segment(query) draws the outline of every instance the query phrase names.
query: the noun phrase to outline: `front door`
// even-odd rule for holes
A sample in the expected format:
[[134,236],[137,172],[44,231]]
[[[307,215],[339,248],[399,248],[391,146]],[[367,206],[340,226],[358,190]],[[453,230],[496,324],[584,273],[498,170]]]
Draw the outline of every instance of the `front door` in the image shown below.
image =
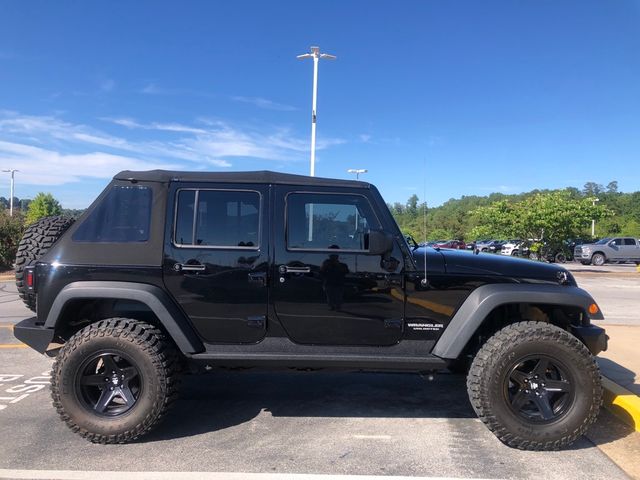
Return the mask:
[[267,210],[268,189],[261,185],[226,185],[202,187],[187,184],[173,187],[169,198],[170,214],[174,221],[165,236],[164,281],[168,289],[189,317],[200,336],[206,343],[256,343],[265,336],[268,295],[267,285],[268,247],[268,217],[263,213]]
[[278,318],[293,341],[305,344],[348,345],[391,345],[397,343],[402,336],[404,296],[401,284],[401,255],[397,244],[392,253],[384,256],[368,254],[368,236],[370,229],[381,229],[380,224],[366,196],[337,190],[332,192],[276,186],[274,223],[275,259],[272,274],[273,303]]

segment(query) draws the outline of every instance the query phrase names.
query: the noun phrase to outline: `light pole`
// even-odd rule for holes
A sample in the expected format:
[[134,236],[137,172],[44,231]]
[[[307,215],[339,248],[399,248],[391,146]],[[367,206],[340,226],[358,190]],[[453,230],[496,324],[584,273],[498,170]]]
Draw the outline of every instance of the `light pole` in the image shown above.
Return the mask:
[[1,171],[8,173],[12,174],[11,175],[10,186],[10,216],[14,215],[13,214],[13,209],[14,187],[14,173],[20,171],[16,169],[6,169]]
[[[592,226],[591,233],[592,237],[595,237],[595,219],[592,219]],[[600,199],[596,198],[592,200],[592,204],[594,208],[595,206],[597,201],[598,203]]]
[[350,173],[354,174],[356,175],[356,179],[359,180],[359,174],[366,173],[369,171],[366,169],[348,169],[347,172]]
[[320,48],[316,46],[311,47],[311,53],[304,54],[296,56],[299,59],[312,58],[314,63],[313,82],[312,107],[311,145],[310,164],[310,176],[315,176],[315,154],[316,132],[316,124],[317,116],[316,112],[317,98],[318,66],[319,59],[324,59],[335,60],[336,56],[324,53],[320,53]]
[[[367,173],[369,171],[366,169],[348,169],[346,172],[351,173],[356,175],[356,180],[359,180],[359,175],[363,173]],[[355,226],[357,232],[358,226],[358,210],[356,205],[355,220]]]

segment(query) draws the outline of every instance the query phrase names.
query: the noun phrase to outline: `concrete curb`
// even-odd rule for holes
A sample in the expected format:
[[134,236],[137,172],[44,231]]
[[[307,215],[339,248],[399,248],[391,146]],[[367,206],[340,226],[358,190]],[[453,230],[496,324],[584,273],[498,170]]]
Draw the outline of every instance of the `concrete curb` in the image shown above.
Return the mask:
[[602,381],[604,392],[603,406],[621,420],[635,429],[635,431],[640,431],[640,398],[632,392],[614,382],[608,378],[603,376]]

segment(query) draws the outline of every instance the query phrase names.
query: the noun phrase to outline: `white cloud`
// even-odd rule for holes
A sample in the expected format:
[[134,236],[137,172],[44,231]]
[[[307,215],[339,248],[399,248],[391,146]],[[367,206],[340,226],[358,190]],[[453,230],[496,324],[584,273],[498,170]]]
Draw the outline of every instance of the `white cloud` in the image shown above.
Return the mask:
[[112,79],[106,78],[99,80],[99,84],[100,90],[101,90],[105,92],[111,92],[115,87],[115,81]]
[[248,103],[253,105],[259,108],[280,111],[294,111],[298,108],[288,105],[279,103],[260,97],[233,96],[232,95],[231,99],[237,102]]
[[[167,168],[189,170],[201,170],[213,167],[228,168],[247,159],[259,159],[279,162],[306,161],[309,145],[306,137],[298,137],[288,128],[258,129],[254,127],[240,128],[219,120],[200,119],[193,125],[171,122],[142,122],[129,118],[102,118],[117,128],[125,129],[120,136],[87,125],[70,123],[56,116],[32,116],[10,111],[0,111],[0,158],[9,165],[20,168],[24,183],[44,185],[57,185],[78,181],[84,178],[110,178],[116,172],[126,169],[140,169]],[[340,138],[319,138],[318,151],[345,142]]]
[[368,134],[360,134],[359,137],[360,141],[364,143],[368,143],[371,140],[372,136]]
[[140,93],[151,95],[161,95],[166,94],[169,92],[165,89],[161,88],[155,84],[154,83],[150,83],[146,85],[140,90]]
[[0,140],[0,155],[5,163],[19,169],[20,181],[27,184],[44,185],[59,185],[79,181],[83,178],[109,178],[119,171],[128,169],[135,170],[143,170],[161,168],[169,169],[174,168],[175,164],[159,162],[151,162],[129,157],[101,152],[95,152],[75,154],[62,154],[53,150]]

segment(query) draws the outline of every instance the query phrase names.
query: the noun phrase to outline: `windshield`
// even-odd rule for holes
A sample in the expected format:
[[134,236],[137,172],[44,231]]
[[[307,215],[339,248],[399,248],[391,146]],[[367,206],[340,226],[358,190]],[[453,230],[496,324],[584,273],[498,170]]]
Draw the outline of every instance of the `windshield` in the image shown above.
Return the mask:
[[608,243],[611,239],[612,238],[603,238],[594,244],[601,245]]

